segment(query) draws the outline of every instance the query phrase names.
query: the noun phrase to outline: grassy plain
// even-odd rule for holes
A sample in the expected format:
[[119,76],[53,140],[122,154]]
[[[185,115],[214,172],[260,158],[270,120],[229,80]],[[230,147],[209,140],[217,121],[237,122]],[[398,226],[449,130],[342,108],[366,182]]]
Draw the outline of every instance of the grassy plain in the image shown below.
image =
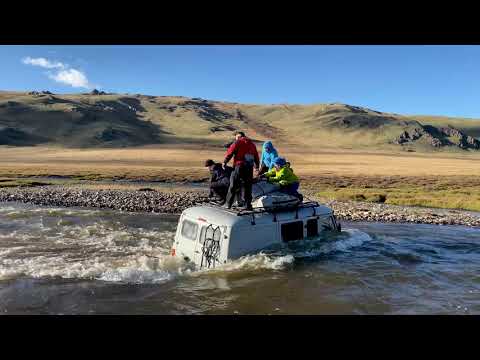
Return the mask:
[[[324,199],[352,200],[378,202],[392,204],[452,208],[480,211],[480,155],[473,153],[458,154],[454,153],[417,153],[373,151],[369,152],[351,151],[347,149],[318,151],[302,150],[292,147],[279,147],[280,154],[287,157],[302,181],[301,188]],[[126,180],[172,182],[202,182],[208,180],[208,171],[201,165],[207,157],[221,162],[225,150],[217,147],[190,145],[156,145],[125,149],[68,149],[52,147],[0,147],[0,187],[21,186],[37,186],[33,177],[66,178],[80,180]],[[49,181],[39,179],[40,185]]]

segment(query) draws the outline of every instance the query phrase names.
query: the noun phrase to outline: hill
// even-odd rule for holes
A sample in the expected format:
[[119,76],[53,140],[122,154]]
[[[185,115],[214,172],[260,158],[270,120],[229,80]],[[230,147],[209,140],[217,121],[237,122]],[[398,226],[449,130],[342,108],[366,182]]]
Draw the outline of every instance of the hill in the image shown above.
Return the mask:
[[342,104],[288,105],[283,104],[269,105],[242,104],[176,96],[161,96],[110,94],[97,91],[89,94],[52,94],[48,92],[0,92],[0,145],[21,146],[41,144],[77,148],[102,147],[123,147],[156,144],[196,144],[220,146],[231,139],[231,132],[236,129],[244,130],[257,141],[268,139],[287,145],[313,148],[384,149],[416,151],[475,151],[480,149],[480,121],[475,120],[428,116],[406,116],[381,112],[360,107]]

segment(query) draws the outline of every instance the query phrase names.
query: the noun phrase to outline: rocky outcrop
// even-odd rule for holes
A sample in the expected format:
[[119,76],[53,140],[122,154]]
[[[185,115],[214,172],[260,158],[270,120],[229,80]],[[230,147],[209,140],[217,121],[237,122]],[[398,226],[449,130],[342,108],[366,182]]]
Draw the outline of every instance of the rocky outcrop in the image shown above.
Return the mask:
[[440,147],[444,144],[441,139],[433,135],[422,127],[417,127],[410,130],[404,130],[398,137],[394,139],[393,144],[402,144],[414,142],[421,138],[426,139],[429,144],[434,147]]
[[159,108],[157,109],[161,109],[166,110],[173,113],[177,108],[177,106],[175,105],[161,105],[157,107]]
[[346,109],[348,109],[350,112],[358,114],[368,114],[368,111],[365,109],[361,107],[349,105],[345,105]]
[[406,129],[391,142],[400,145],[411,143],[413,143],[422,138],[426,140],[428,144],[437,148],[445,146],[457,146],[462,149],[467,149],[480,150],[480,141],[472,137],[465,134],[459,130],[450,126],[438,128],[429,125],[421,126],[421,125],[412,129]]
[[103,91],[100,91],[96,89],[94,89],[88,94],[93,95],[107,95],[107,93]]
[[31,91],[26,94],[34,96],[51,95],[53,95],[53,93],[49,91],[40,91],[42,92],[35,91]]
[[200,117],[205,120],[215,122],[222,121],[233,118],[233,115],[227,112],[221,110],[217,108],[211,103],[205,100],[195,100],[191,99],[193,100],[188,100],[183,102],[180,106],[187,109],[194,110],[198,115]]
[[213,133],[221,131],[234,131],[237,129],[233,126],[229,125],[219,125],[221,126],[216,126],[210,127],[210,131]]
[[455,144],[459,147],[463,149],[467,149],[472,148],[478,150],[480,147],[480,141],[472,137],[467,135],[456,129],[450,126],[446,127],[443,127],[439,130],[447,137],[451,138],[451,142]]
[[417,134],[419,133],[416,131],[410,132],[405,130],[397,137],[393,140],[393,143],[396,144],[400,145],[411,141],[414,141],[420,137],[422,136]]

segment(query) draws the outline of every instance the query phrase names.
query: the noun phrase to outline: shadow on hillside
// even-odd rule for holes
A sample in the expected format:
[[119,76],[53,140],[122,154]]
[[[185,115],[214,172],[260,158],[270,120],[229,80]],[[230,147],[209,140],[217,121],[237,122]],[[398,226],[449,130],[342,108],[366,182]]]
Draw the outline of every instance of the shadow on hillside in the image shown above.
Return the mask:
[[19,146],[32,146],[47,143],[48,139],[43,137],[32,134],[10,127],[0,127],[0,145]]
[[66,111],[47,109],[26,108],[0,109],[0,145],[23,146],[31,146],[49,143],[78,148],[91,147],[115,147],[138,146],[152,144],[160,144],[164,141],[163,136],[171,135],[166,131],[162,130],[160,126],[149,121],[142,119],[138,113],[142,108],[133,110],[126,107],[131,105],[125,105],[115,102],[106,102],[92,106],[82,106],[78,103],[74,103],[75,107]]

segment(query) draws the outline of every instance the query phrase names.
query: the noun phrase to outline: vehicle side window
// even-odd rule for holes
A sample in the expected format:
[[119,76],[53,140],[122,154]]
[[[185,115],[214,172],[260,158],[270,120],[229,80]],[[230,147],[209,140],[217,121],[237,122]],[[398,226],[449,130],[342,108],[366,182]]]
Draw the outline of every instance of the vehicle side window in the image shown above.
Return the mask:
[[281,225],[281,229],[282,239],[285,242],[304,239],[303,238],[303,221],[297,221],[293,222],[287,223]]
[[198,224],[195,223],[187,220],[184,220],[182,226],[182,230],[181,232],[182,236],[192,240],[195,240],[197,235],[198,229]]
[[318,236],[318,221],[315,217],[315,219],[311,219],[307,220],[307,237],[311,237]]

